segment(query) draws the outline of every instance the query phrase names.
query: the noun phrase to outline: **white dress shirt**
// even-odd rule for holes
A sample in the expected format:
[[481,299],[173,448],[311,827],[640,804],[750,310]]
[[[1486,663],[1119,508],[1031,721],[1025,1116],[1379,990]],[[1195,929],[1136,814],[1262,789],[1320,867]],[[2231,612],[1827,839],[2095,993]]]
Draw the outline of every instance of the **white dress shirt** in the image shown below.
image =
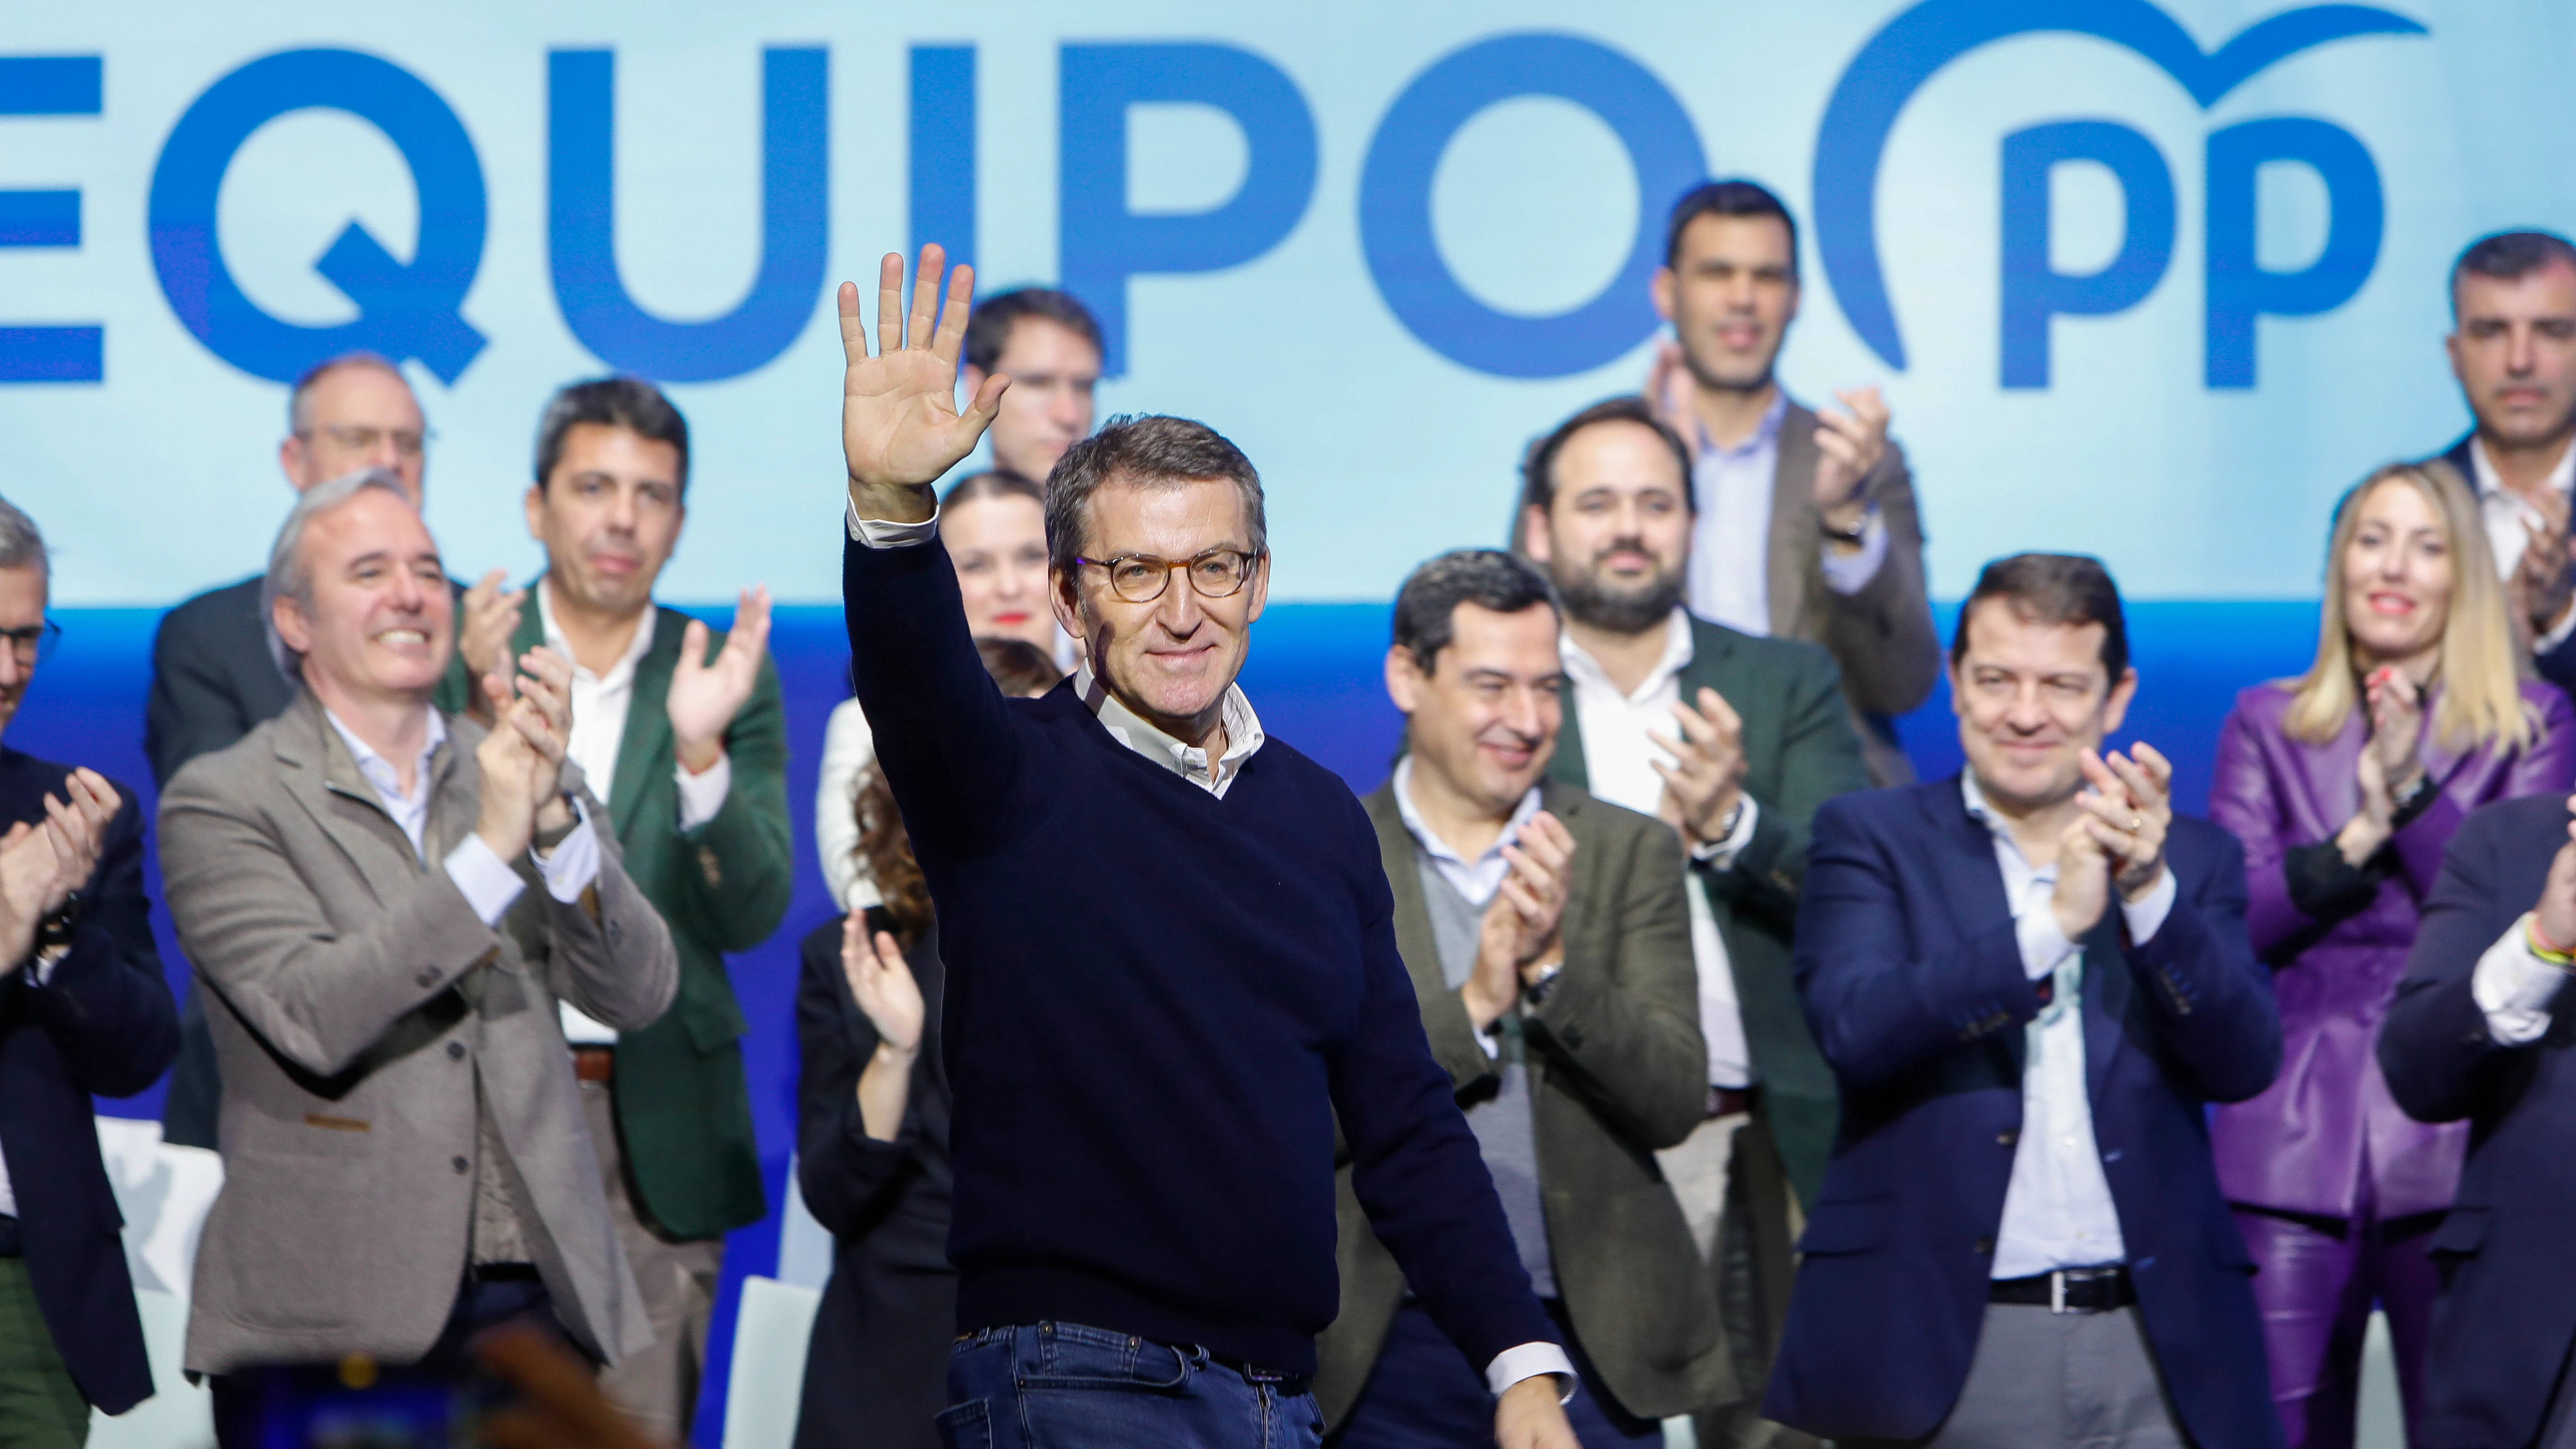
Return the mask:
[[[2472,437],[2470,449],[2475,485],[2492,552],[2501,577],[2511,579],[2529,542],[2526,527],[2537,528],[2543,523],[2542,514],[2520,495],[2505,488],[2484,447],[2482,439]],[[2564,448],[2544,484],[2565,499],[2576,494],[2576,444]],[[2534,654],[2548,653],[2576,632],[2576,607],[2570,607],[2546,633],[2532,641]]]
[[874,760],[872,729],[856,699],[840,702],[828,716],[820,765],[815,810],[816,849],[828,891],[845,911],[857,912],[882,903],[882,894],[863,862],[857,856],[860,833],[855,813],[855,803]]
[[[550,577],[539,579],[535,592],[544,642],[572,665],[571,720],[566,752],[603,800],[613,787],[616,767],[634,698],[637,666],[654,644],[658,609],[647,604],[626,653],[602,676],[579,664],[551,609]],[[730,757],[720,754],[716,763],[697,776],[675,762],[674,775],[678,793],[678,828],[683,834],[708,822],[721,809],[730,787]],[[568,1002],[558,1002],[566,1040],[575,1045],[611,1045],[618,1039],[616,1030],[578,1010]]]
[[[1221,798],[1236,776],[1241,762],[1259,749],[1266,739],[1255,713],[1238,686],[1229,684],[1222,706],[1228,746],[1212,767],[1203,748],[1185,745],[1137,717],[1094,679],[1087,665],[1076,674],[1076,691],[1112,736],[1129,749]],[[1556,1375],[1564,1398],[1570,1398],[1577,1380],[1569,1358],[1558,1344],[1540,1341],[1505,1349],[1485,1367],[1488,1390],[1497,1396],[1522,1380],[1543,1375]],[[852,500],[844,514],[849,537],[863,546],[873,548],[917,546],[937,536],[937,515],[916,524],[862,518]]]
[[2473,999],[2484,1013],[2492,1039],[2504,1047],[2520,1047],[2538,1040],[2550,1027],[2554,1002],[2569,973],[2531,954],[2527,932],[2533,916],[2526,912],[2483,954],[2473,969],[2471,987]]
[[[1623,694],[1596,660],[1567,633],[1561,637],[1560,656],[1572,684],[1590,794],[1650,817],[1658,812],[1665,785],[1651,764],[1674,759],[1648,736],[1679,737],[1681,729],[1672,707],[1682,702],[1679,675],[1695,657],[1689,612],[1677,606],[1666,625],[1666,651],[1637,690]],[[1733,1089],[1751,1084],[1750,1055],[1730,960],[1702,882],[1693,879],[1686,892],[1709,1085]],[[1748,793],[1726,840],[1693,848],[1694,857],[1724,870],[1752,839],[1760,806]]]
[[[1692,477],[1696,508],[1687,584],[1690,611],[1750,634],[1767,636],[1773,631],[1769,611],[1768,555],[1780,431],[1789,404],[1785,392],[1775,390],[1773,400],[1750,437],[1732,446],[1717,445],[1693,427],[1698,453]],[[1874,507],[1867,512],[1860,549],[1847,555],[1817,540],[1825,581],[1836,593],[1857,594],[1877,572],[1888,552],[1887,529]]]
[[[2083,954],[2058,926],[2051,904],[2057,869],[2035,867],[2023,855],[2002,818],[1990,809],[1971,771],[1962,773],[1962,788],[1968,813],[1990,830],[2027,977],[2034,982],[2053,977],[2051,1000],[2025,1029],[2027,1052],[2023,1080],[2023,1115],[1990,1273],[1998,1281],[2061,1269],[2117,1264],[2125,1259],[2123,1238],[2092,1126],[2081,1002]],[[2177,897],[2179,885],[2166,867],[2143,902],[2120,902],[2132,943],[2143,946],[2159,930]]]

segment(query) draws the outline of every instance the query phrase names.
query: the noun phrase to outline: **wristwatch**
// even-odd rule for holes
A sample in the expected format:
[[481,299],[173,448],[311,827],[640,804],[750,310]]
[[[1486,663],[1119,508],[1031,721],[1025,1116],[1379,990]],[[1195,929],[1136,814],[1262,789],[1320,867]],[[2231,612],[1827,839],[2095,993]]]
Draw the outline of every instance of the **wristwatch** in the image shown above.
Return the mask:
[[1836,528],[1820,514],[1819,523],[1820,530],[1826,538],[1855,546],[1860,545],[1865,539],[1870,521],[1877,515],[1876,504],[1868,504],[1862,511],[1859,522],[1847,531]]
[[1539,967],[1536,979],[1525,983],[1520,993],[1522,1002],[1530,1007],[1542,1004],[1563,971],[1564,962],[1561,958]]
[[66,951],[72,946],[82,900],[79,892],[75,891],[68,894],[59,908],[38,921],[34,937],[34,954],[39,956]]

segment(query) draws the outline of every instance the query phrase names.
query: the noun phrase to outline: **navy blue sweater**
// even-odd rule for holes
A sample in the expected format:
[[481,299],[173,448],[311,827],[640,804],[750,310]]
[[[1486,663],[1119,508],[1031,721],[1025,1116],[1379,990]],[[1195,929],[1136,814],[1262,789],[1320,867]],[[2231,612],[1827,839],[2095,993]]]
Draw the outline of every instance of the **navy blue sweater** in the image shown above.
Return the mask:
[[1245,762],[1221,799],[1118,744],[1067,685],[1036,701],[1003,699],[970,640],[948,553],[937,542],[884,550],[846,545],[844,587],[857,693],[937,907],[947,979],[942,1043],[952,1083],[953,1259],[961,1330],[1056,1320],[1096,1325],[1300,1375],[1315,1370],[1314,1338],[1337,1314],[1334,1181],[1337,1113],[1363,1206],[1437,1322],[1479,1368],[1507,1347],[1556,1337],[1532,1294],[1477,1146],[1429,1049],[1391,925],[1391,897],[1371,823],[1340,779],[1273,738]]

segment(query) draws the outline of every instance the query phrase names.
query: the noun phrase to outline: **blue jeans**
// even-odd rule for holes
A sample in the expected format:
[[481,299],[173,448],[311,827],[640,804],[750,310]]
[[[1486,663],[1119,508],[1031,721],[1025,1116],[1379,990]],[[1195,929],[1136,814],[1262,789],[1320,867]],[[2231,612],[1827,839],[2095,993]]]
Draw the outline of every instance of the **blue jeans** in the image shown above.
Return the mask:
[[1304,1381],[1226,1367],[1198,1348],[1175,1348],[1109,1330],[1045,1321],[1036,1325],[983,1329],[960,1338],[950,1353],[948,1376],[951,1405],[937,1420],[947,1449],[1208,1449],[1316,1449],[1321,1440],[1321,1414]]

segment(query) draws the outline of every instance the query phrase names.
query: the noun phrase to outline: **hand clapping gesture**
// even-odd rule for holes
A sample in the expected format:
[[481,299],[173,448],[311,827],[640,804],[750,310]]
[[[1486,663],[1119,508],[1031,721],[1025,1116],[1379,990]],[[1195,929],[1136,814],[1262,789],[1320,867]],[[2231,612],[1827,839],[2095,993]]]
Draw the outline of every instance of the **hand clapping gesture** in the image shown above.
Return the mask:
[[2570,501],[2555,488],[2543,488],[2535,494],[2516,494],[2542,515],[2538,525],[2525,521],[2526,545],[2509,583],[2509,591],[2520,618],[2527,621],[2534,637],[2545,635],[2564,616],[2576,587],[2569,570]]
[[541,646],[521,656],[515,683],[489,676],[482,682],[496,721],[475,752],[482,782],[476,833],[506,862],[528,850],[537,832],[563,828],[573,817],[561,794],[560,778],[569,736],[571,665],[552,650]]
[[1532,976],[1561,954],[1561,923],[1570,892],[1570,867],[1575,845],[1569,831],[1550,814],[1542,810],[1531,817],[1514,843],[1501,847],[1510,869],[1481,919],[1477,961],[1460,995],[1474,1026],[1481,1032],[1508,1011]]
[[507,683],[510,643],[520,625],[527,590],[502,588],[508,573],[497,568],[490,571],[464,593],[456,649],[475,687],[470,697],[470,715],[488,725],[491,721],[491,702],[483,682],[497,678]]
[[702,774],[724,756],[724,734],[756,685],[770,628],[771,601],[765,585],[740,593],[734,624],[723,647],[712,662],[705,660],[709,632],[704,622],[692,620],[687,628],[666,697],[679,763],[693,775]]
[[2414,794],[2424,779],[2420,751],[2424,727],[2423,689],[2393,666],[2382,666],[2364,680],[2366,708],[2370,724],[2369,738],[2356,761],[2356,778],[2361,808],[2336,836],[2337,847],[2348,863],[2358,867],[2376,853],[2394,833],[2397,802]]
[[2171,823],[2170,762],[2152,747],[2140,742],[2133,747],[2135,760],[2115,752],[2106,757],[2087,750],[2080,764],[2090,787],[2075,798],[2081,812],[2062,836],[2053,906],[2068,940],[2077,940],[2099,922],[2113,888],[2131,905],[2145,900],[2165,870],[2164,847]]
[[1890,412],[1875,387],[1835,391],[1835,397],[1851,409],[1848,413],[1830,409],[1820,411],[1814,438],[1819,454],[1813,489],[1816,505],[1832,525],[1845,532],[1858,525],[1860,511],[1867,505],[1862,486],[1885,455]]
[[95,872],[107,829],[121,803],[114,787],[94,771],[83,767],[66,778],[65,800],[48,793],[44,802],[48,817],[42,822],[18,822],[0,837],[0,977],[16,969],[32,955],[36,928],[45,917],[59,910]]
[[902,258],[890,252],[880,264],[876,354],[871,357],[855,284],[843,283],[836,300],[847,362],[843,415],[844,446],[852,499],[862,517],[918,522],[932,516],[929,485],[969,452],[993,420],[1008,379],[998,373],[987,377],[962,414],[955,401],[957,370],[973,294],[973,268],[958,267],[934,331],[931,310],[938,297],[945,252],[934,243],[922,249],[907,326],[902,296]]
[[861,1073],[856,1090],[864,1130],[871,1139],[892,1142],[901,1130],[912,1069],[922,1044],[927,1009],[919,986],[892,934],[881,932],[870,935],[864,911],[852,911],[845,919],[841,959],[853,1000],[878,1034],[878,1044]]
[[1672,739],[1650,733],[1648,738],[1675,758],[1673,764],[1649,760],[1666,786],[1658,799],[1657,815],[1676,829],[1688,846],[1714,845],[1724,838],[1741,796],[1747,766],[1742,746],[1742,720],[1713,688],[1698,691],[1698,709],[1679,701],[1672,707],[1682,729],[1681,739]]

